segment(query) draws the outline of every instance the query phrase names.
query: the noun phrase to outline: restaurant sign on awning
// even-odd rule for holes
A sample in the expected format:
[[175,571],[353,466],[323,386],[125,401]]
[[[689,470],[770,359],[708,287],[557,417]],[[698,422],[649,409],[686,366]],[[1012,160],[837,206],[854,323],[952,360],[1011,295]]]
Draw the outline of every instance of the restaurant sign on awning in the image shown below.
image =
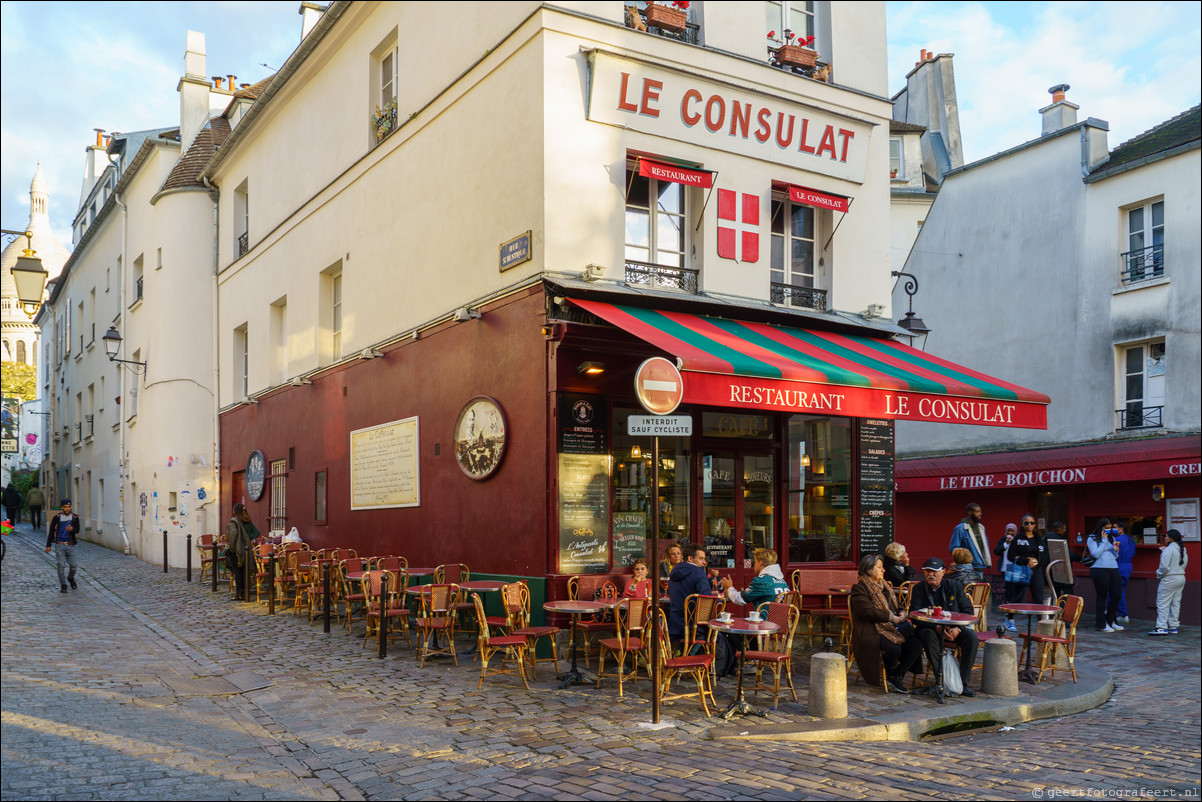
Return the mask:
[[850,201],[849,197],[823,192],[805,187],[789,185],[789,199],[794,203],[845,213],[849,211]]

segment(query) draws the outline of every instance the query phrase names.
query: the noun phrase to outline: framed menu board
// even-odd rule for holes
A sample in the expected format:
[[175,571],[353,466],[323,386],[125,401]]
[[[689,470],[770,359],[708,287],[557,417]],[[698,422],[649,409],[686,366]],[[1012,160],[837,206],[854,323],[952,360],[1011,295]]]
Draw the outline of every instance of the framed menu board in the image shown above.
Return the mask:
[[559,535],[559,572],[564,573],[603,573],[609,570],[610,516],[609,504],[611,463],[607,445],[607,410],[604,398],[593,396],[561,395],[559,399],[558,487]]
[[885,547],[894,539],[894,426],[892,420],[862,419],[859,423],[858,459],[859,467],[859,554],[883,554]]
[[639,511],[615,512],[613,514],[612,528],[614,567],[629,567],[637,558],[646,558],[649,528],[649,515],[645,512]]

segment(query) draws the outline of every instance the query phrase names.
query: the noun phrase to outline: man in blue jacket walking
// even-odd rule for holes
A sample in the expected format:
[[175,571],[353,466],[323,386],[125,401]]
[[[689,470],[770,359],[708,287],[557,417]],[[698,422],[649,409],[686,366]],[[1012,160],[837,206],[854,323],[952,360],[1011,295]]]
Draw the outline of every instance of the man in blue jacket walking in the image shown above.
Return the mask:
[[949,554],[958,548],[966,548],[971,552],[973,569],[980,572],[991,566],[991,551],[989,547],[985,529],[981,521],[982,513],[980,505],[975,503],[969,503],[966,508],[966,517],[954,529],[949,544]]

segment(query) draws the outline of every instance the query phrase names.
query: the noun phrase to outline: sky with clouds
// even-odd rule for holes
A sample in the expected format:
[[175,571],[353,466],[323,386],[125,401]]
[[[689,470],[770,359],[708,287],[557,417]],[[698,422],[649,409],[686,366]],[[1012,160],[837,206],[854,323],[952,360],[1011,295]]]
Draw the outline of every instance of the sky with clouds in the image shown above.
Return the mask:
[[[4,228],[20,229],[28,219],[28,189],[38,161],[51,194],[52,223],[69,248],[70,226],[80,195],[85,147],[95,139],[92,129],[132,131],[179,124],[177,84],[182,71],[186,31],[196,30],[206,34],[208,75],[237,74],[239,83],[254,83],[279,68],[299,42],[301,21],[296,0],[269,2],[40,2],[13,0],[0,3],[0,76],[4,100],[0,131],[0,219]],[[1048,87],[1070,83],[1069,99],[1081,107],[1079,114],[1109,121],[1111,147],[1199,103],[1202,92],[1202,2],[903,2],[887,1],[889,92],[901,90],[922,49],[953,54],[965,160],[971,162],[1039,136],[1039,109],[1049,103]]]

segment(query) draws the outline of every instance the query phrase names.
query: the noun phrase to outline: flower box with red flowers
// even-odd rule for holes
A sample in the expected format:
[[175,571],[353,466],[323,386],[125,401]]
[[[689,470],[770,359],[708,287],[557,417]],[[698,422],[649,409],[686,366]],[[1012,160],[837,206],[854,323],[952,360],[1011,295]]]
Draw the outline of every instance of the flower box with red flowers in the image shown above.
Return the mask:
[[646,7],[645,14],[646,25],[677,33],[687,30],[687,10],[690,4],[687,0],[678,0],[670,5],[649,2]]

